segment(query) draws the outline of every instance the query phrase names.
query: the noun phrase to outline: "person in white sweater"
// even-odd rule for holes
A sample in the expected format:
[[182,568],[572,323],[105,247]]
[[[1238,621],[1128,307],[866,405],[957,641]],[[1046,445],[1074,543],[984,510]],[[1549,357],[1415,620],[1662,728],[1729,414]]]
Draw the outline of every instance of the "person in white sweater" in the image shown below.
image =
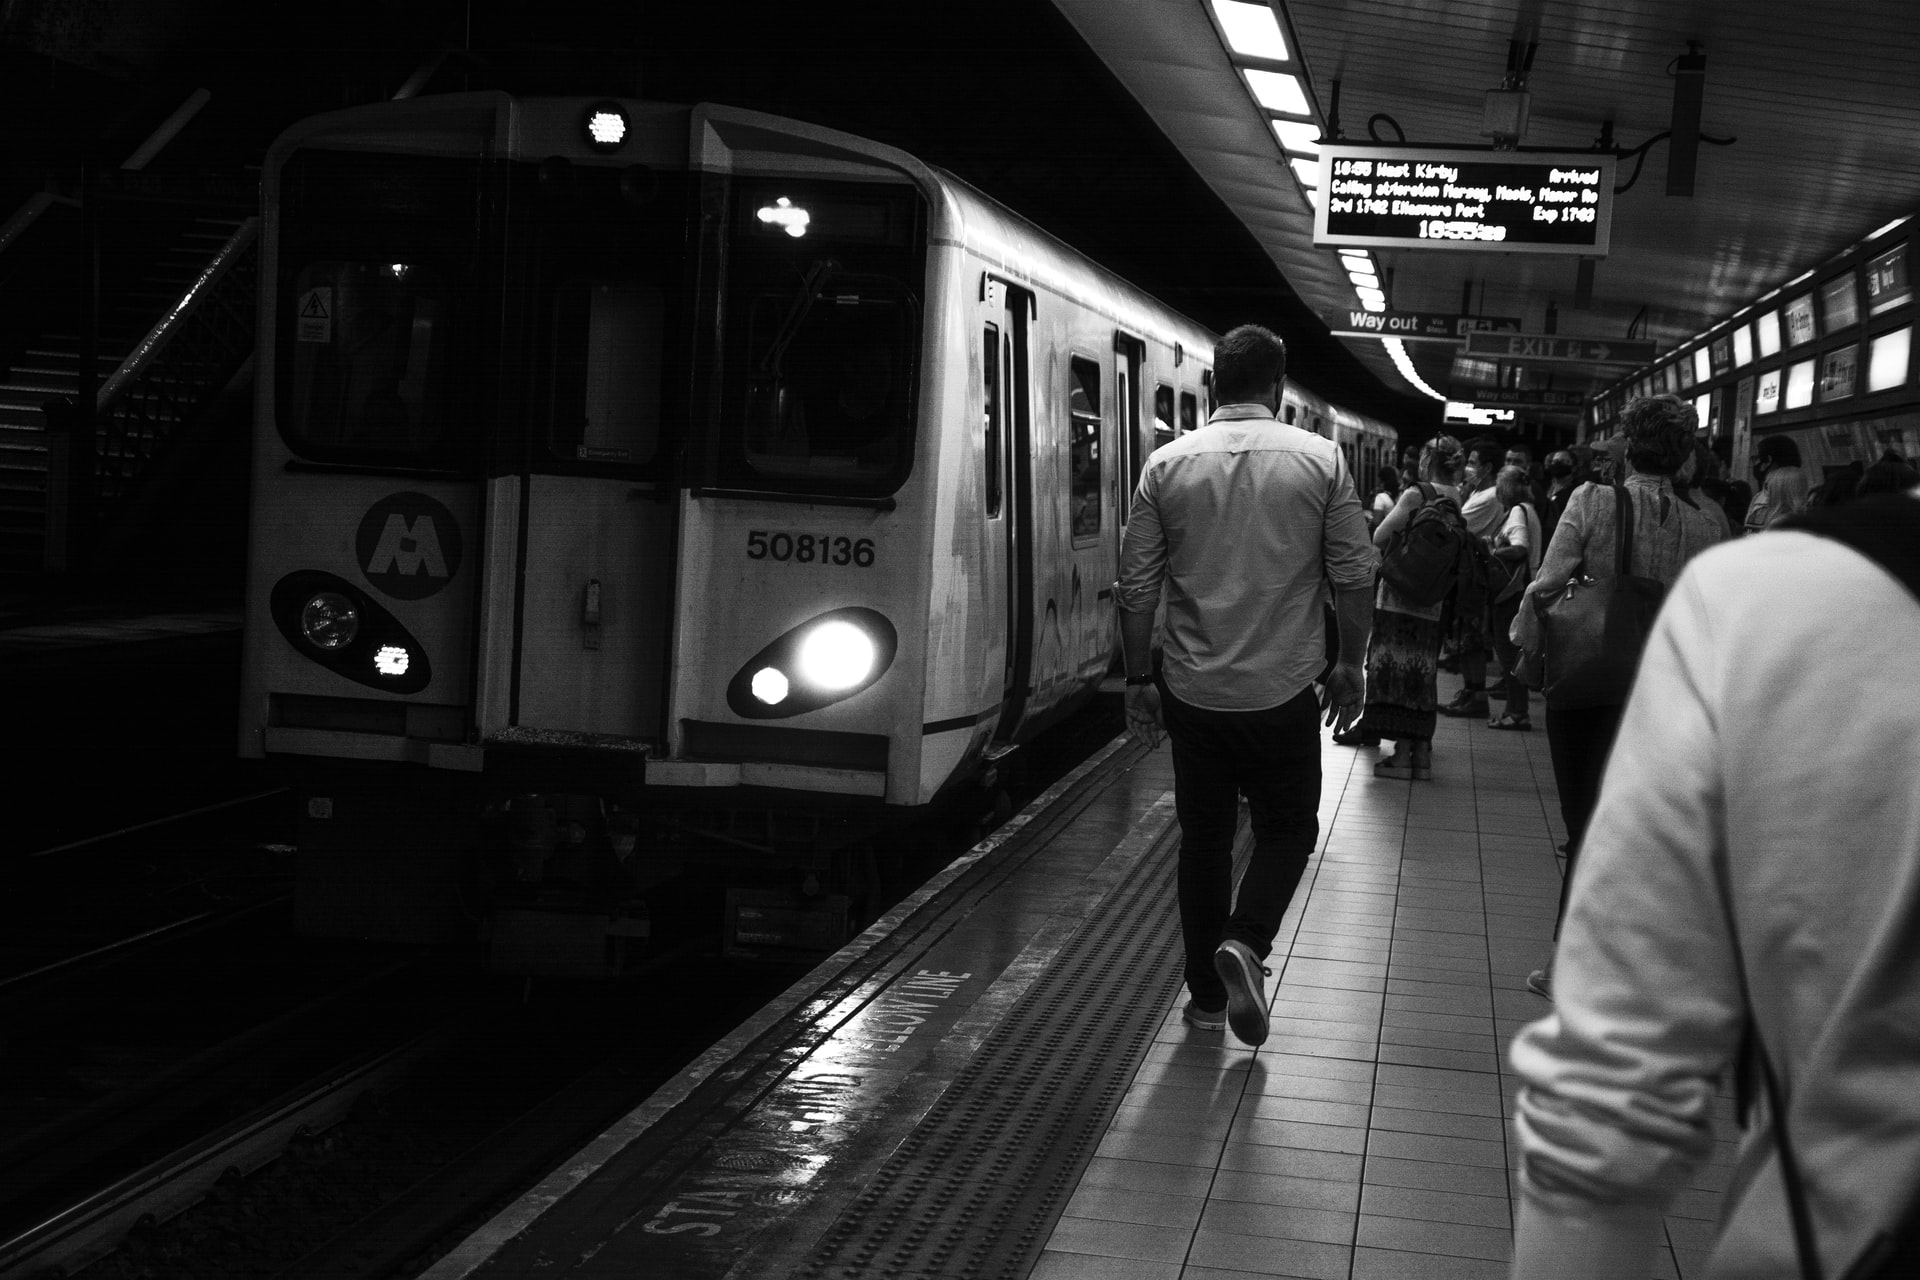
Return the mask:
[[[1920,640],[1920,603],[1892,576],[1854,550],[1809,532],[1780,531],[1711,549],[1687,564],[1670,593],[1647,648],[1580,857],[1555,960],[1552,1013],[1520,1031],[1510,1054],[1523,1083],[1514,1118],[1523,1159],[1512,1276],[1558,1280],[1648,1277],[1664,1207],[1710,1150],[1710,1099],[1734,1061],[1749,1014],[1780,1080],[1824,1274],[1840,1277],[1876,1231],[1891,1227],[1920,1186],[1920,784],[1920,699],[1907,689]],[[1761,1115],[1743,1141],[1706,1273],[1715,1279],[1801,1276],[1770,1118]]]

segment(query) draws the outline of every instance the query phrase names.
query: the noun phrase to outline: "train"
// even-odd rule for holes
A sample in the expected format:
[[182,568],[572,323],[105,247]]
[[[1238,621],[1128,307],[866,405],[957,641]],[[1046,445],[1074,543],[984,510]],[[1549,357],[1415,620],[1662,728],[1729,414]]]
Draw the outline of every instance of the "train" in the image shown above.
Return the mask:
[[[303,933],[419,944],[480,942],[496,969],[572,973],[617,969],[645,950],[648,890],[683,870],[688,848],[739,880],[727,898],[729,937],[742,951],[829,946],[860,917],[864,849],[891,823],[993,779],[1003,757],[1092,699],[1116,659],[1112,587],[1132,489],[1151,449],[1206,421],[1213,335],[946,172],[895,149],[814,125],[733,107],[473,92],[377,104],[311,117],[280,136],[265,159],[240,752],[280,762],[299,800],[297,915]],[[1338,441],[1361,484],[1394,456],[1396,432],[1289,383],[1283,416]]]

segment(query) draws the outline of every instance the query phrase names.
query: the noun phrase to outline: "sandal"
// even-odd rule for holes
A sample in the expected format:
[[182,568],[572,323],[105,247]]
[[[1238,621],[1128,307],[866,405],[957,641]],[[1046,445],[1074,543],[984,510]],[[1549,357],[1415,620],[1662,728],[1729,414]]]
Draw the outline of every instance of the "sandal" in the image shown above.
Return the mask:
[[1488,727],[1497,730],[1531,731],[1532,727],[1527,715],[1516,715],[1512,713],[1506,713],[1488,722]]

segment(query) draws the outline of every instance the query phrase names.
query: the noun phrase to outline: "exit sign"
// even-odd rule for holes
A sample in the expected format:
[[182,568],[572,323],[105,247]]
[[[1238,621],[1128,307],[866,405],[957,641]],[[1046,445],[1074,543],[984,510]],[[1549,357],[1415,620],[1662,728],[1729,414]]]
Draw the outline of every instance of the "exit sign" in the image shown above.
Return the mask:
[[1651,340],[1600,339],[1503,332],[1469,332],[1466,336],[1466,354],[1498,359],[1640,365],[1651,362],[1656,357],[1656,344]]

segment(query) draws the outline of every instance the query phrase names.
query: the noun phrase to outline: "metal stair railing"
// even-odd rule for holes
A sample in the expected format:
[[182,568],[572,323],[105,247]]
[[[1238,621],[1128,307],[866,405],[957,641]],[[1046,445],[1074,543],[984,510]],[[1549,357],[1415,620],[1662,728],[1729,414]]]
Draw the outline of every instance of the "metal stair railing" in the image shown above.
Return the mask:
[[91,529],[105,522],[149,467],[157,450],[192,424],[199,410],[215,397],[253,353],[260,221],[257,215],[244,221],[182,297],[149,332],[95,394],[94,431],[87,433],[72,402],[51,400],[43,407],[49,433],[49,478],[45,565],[50,571],[74,568],[85,555]]
[[258,216],[245,220],[174,307],[151,330],[99,389],[95,412],[98,446],[95,489],[102,507],[119,499],[142,471],[157,448],[176,435],[220,389],[254,350]]

